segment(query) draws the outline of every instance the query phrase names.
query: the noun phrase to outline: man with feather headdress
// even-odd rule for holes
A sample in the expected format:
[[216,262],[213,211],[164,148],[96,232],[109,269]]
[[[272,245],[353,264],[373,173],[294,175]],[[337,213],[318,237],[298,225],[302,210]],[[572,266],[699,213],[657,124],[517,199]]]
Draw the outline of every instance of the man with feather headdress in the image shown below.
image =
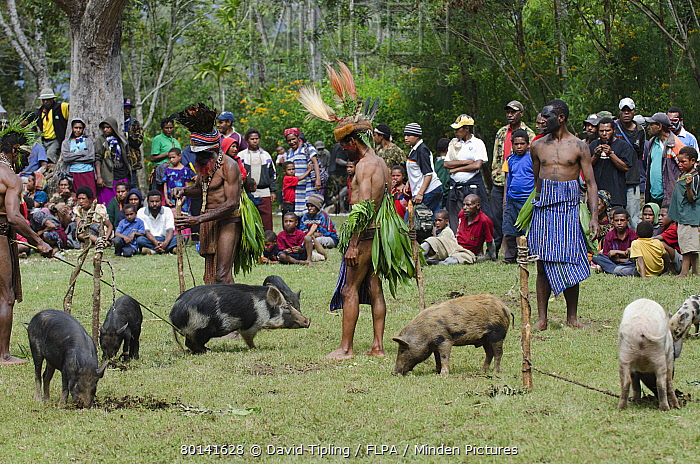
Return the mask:
[[343,308],[342,334],[339,348],[328,354],[327,358],[340,360],[354,357],[353,340],[361,303],[371,305],[373,321],[373,342],[366,354],[380,357],[385,356],[383,342],[386,308],[381,281],[373,266],[372,249],[376,230],[379,225],[375,222],[375,216],[381,205],[390,174],[385,162],[372,149],[372,121],[378,101],[370,110],[368,98],[364,109],[358,104],[354,80],[346,65],[339,62],[341,71],[339,75],[327,64],[331,85],[342,103],[344,112],[351,115],[342,119],[323,101],[319,92],[314,88],[301,88],[299,100],[311,115],[325,121],[337,123],[334,132],[335,140],[345,147],[354,148],[357,158],[352,186],[351,204],[355,205],[356,213],[363,207],[369,209],[366,213],[367,224],[354,229],[347,243],[340,272],[338,285],[331,304],[332,309]]
[[46,243],[33,231],[20,213],[20,202],[22,183],[17,173],[21,168],[16,161],[22,151],[25,151],[24,162],[19,164],[26,164],[26,156],[34,143],[34,135],[28,127],[21,127],[20,121],[12,121],[0,131],[0,265],[9,272],[0,273],[0,364],[19,364],[27,361],[13,356],[9,352],[14,302],[22,302],[22,293],[16,237],[17,232],[28,239],[30,243],[34,244],[43,256],[50,257],[53,253],[52,247]]
[[214,127],[217,112],[200,103],[171,116],[190,130],[191,149],[196,155],[194,166],[197,176],[194,186],[173,189],[173,193],[177,198],[183,195],[193,198],[202,198],[203,212],[198,216],[179,216],[175,218],[175,224],[179,229],[188,228],[200,225],[200,253],[205,259],[204,284],[225,283],[234,284],[232,268],[241,237],[242,229],[241,214],[239,209],[241,186],[241,173],[237,162],[232,158],[224,155],[220,148],[220,134]]

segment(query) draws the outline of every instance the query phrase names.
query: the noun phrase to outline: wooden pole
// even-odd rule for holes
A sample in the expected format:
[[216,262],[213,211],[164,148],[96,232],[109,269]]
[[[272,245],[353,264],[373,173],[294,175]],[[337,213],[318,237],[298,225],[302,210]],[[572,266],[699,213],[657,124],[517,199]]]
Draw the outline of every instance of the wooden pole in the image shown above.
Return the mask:
[[520,270],[520,291],[521,313],[522,328],[521,341],[521,346],[523,354],[522,373],[523,385],[527,390],[532,390],[532,370],[529,362],[530,354],[531,324],[530,325],[531,310],[529,302],[529,289],[528,280],[529,276],[528,265],[528,246],[526,237],[522,236],[518,238],[518,266]]
[[[413,257],[415,265],[416,275],[416,280],[418,285],[420,302],[421,311],[426,309],[424,285],[419,253],[419,247],[416,239],[411,239]],[[408,206],[409,230],[414,231],[415,225],[414,208],[413,201],[409,199]]]
[[78,261],[78,265],[74,268],[69,281],[69,285],[64,300],[64,311],[71,314],[72,310],[72,304],[74,289],[78,275],[80,272],[91,247],[91,243],[89,226],[91,225],[94,216],[94,212],[96,205],[96,200],[93,200],[91,207],[86,214],[84,219],[81,224],[81,230],[76,230],[76,238],[83,234],[83,250],[79,256]]
[[[185,289],[184,264],[183,261],[183,256],[184,238],[181,230],[176,228],[177,240],[177,265],[179,282],[180,294],[184,293]],[[183,198],[178,198],[176,201],[176,217],[180,216],[182,213]]]
[[93,260],[94,273],[93,274],[93,296],[92,319],[92,337],[96,347],[99,346],[100,311],[101,299],[101,274],[102,276],[101,264],[106,240],[103,221],[98,222],[98,239],[96,243],[96,248]]

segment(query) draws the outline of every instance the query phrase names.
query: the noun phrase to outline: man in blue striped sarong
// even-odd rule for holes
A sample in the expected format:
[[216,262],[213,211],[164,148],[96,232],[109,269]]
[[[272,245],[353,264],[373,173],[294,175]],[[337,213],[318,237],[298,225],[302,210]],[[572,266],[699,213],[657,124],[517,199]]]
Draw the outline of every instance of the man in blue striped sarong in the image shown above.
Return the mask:
[[[579,283],[590,275],[584,232],[579,221],[579,207],[580,189],[578,179],[582,170],[588,192],[598,192],[587,145],[569,132],[566,126],[569,113],[567,104],[560,100],[551,100],[544,108],[541,113],[546,122],[544,137],[534,142],[531,151],[537,196],[533,202],[534,207],[528,240],[531,254],[538,256],[537,266],[538,272],[536,287],[538,307],[538,321],[532,328],[542,330],[547,330],[547,313],[549,296],[553,290],[555,295],[564,292],[567,308],[567,324],[576,328],[584,327],[577,319]],[[592,236],[597,236],[598,229],[597,216],[597,194],[588,196],[588,205],[591,212],[590,228]]]

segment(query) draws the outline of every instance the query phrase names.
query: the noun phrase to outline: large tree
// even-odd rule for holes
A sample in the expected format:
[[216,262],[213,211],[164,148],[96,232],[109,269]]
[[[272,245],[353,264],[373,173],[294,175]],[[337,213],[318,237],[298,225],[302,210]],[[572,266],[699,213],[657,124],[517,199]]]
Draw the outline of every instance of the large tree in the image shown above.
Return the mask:
[[121,55],[121,29],[122,13],[128,0],[53,0],[68,16],[72,39],[71,44],[70,113],[85,120],[88,135],[96,135],[97,125],[108,116],[112,116],[119,122],[123,121]]

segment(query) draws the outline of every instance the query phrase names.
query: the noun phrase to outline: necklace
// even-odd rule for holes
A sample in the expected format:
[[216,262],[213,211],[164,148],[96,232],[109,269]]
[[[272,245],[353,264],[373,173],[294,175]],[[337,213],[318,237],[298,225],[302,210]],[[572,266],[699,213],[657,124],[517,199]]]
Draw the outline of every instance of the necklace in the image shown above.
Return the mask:
[[10,169],[13,169],[13,167],[11,163],[7,158],[5,154],[0,154],[0,163],[7,165]]

